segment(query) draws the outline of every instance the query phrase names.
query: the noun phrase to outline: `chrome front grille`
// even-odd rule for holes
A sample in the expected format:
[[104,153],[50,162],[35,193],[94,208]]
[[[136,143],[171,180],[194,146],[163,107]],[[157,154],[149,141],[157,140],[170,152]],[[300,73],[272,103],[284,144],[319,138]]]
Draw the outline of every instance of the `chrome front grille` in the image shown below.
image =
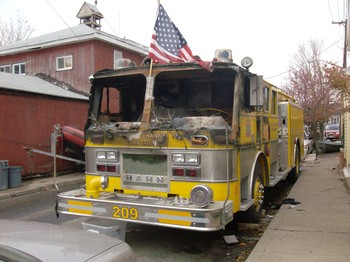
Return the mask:
[[122,170],[121,174],[122,180],[122,188],[127,189],[147,190],[154,191],[167,192],[169,189],[169,181],[168,172],[167,155],[157,154],[136,154],[124,153],[121,160],[122,162]]

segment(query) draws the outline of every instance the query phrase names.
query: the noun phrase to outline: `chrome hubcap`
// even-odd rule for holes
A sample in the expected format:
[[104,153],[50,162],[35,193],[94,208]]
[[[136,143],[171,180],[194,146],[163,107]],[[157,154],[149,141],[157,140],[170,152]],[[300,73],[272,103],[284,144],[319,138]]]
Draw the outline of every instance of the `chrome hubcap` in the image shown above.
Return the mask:
[[259,178],[257,178],[255,182],[254,191],[254,200],[255,210],[258,211],[259,211],[261,205],[262,205],[264,198],[264,187]]

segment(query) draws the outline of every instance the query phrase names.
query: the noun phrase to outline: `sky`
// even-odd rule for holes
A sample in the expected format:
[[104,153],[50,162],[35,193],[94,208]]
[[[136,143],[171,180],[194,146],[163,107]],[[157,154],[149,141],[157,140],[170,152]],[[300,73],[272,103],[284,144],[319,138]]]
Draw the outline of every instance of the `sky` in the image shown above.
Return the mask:
[[[279,87],[288,83],[288,71],[300,45],[306,45],[311,40],[322,42],[323,51],[320,58],[342,66],[345,26],[331,23],[346,20],[346,0],[217,0],[213,1],[205,0],[160,0],[169,16],[185,38],[194,55],[199,55],[203,60],[212,61],[216,49],[227,48],[232,50],[233,60],[238,65],[245,56],[251,57],[254,63],[250,71],[263,76],[266,80]],[[103,31],[149,46],[154,25],[158,0],[97,0],[97,7],[104,17],[101,21]],[[28,23],[34,27],[35,31],[31,37],[42,35],[78,25],[80,21],[76,16],[84,2],[80,0],[0,0],[0,20],[7,21],[11,18],[15,19],[17,13],[28,19]],[[91,4],[95,4],[95,0],[85,0]]]

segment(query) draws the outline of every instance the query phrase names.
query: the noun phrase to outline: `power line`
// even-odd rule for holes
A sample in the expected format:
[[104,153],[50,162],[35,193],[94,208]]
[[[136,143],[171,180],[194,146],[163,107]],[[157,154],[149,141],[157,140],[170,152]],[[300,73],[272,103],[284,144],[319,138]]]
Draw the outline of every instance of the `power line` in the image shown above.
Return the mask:
[[[113,27],[111,26],[106,17],[104,17],[104,19],[109,27],[113,32],[115,35],[119,36],[121,35],[117,34]],[[95,5],[97,8],[97,0],[95,0]]]
[[273,76],[265,78],[265,79],[269,79],[277,77],[290,72],[292,69],[290,69],[286,71]]
[[[288,70],[278,74],[270,77],[266,77],[265,79],[271,79],[285,74],[290,72],[292,70],[296,68],[292,68]],[[324,49],[325,50],[320,51],[320,54],[324,52],[336,44],[343,39],[343,37],[341,38],[331,45]]]
[[329,0],[328,1],[328,5],[330,13],[331,18],[332,22],[334,20],[333,17],[331,9]]
[[331,45],[324,49],[325,50],[320,51],[320,54],[324,52],[333,46],[337,44],[342,40],[343,40],[343,37],[340,38],[340,39],[335,42]]
[[120,34],[116,33],[116,32],[112,26],[111,26],[106,18],[103,19],[105,20],[107,24],[113,32],[114,34],[120,37]]
[[[337,22],[333,22],[334,21],[330,4],[330,0],[328,0],[328,6],[331,18],[332,18],[332,22],[334,24],[345,24],[346,26],[346,19],[345,21]],[[320,50],[320,54],[326,51],[330,48],[337,44],[342,40],[344,39],[345,41],[344,37],[341,37],[341,38],[326,48],[321,51]],[[275,78],[290,72],[290,71],[294,69],[295,68],[292,68],[288,70],[270,77],[265,78],[268,79],[270,79]],[[339,10],[339,4],[338,0],[337,0],[338,14],[339,18],[340,17]],[[344,53],[344,59],[343,63],[345,63],[346,59]],[[346,0],[343,1],[344,5],[347,6],[346,4]],[[343,10],[346,12],[348,11]],[[347,33],[346,31],[345,34]]]
[[75,36],[76,37],[79,39],[79,38],[76,34],[66,22],[60,15],[57,10],[53,7],[49,1],[50,0],[46,0],[47,2],[53,10],[57,15],[65,24]]

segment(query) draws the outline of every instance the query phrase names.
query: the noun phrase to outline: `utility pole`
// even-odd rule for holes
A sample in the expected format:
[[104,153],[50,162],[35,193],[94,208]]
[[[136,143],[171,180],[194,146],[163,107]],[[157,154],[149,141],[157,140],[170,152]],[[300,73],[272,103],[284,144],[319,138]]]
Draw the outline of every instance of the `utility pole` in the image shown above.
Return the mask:
[[[343,57],[343,69],[344,71],[347,67],[347,19],[344,20],[339,22],[334,22],[333,20],[332,24],[344,25],[344,38]],[[339,130],[341,142],[344,148],[344,141],[345,143],[344,136],[344,114],[342,111],[343,111],[344,103],[344,98],[342,93],[342,99],[341,103],[342,107],[341,109],[340,116]]]
[[344,41],[343,58],[343,68],[345,69],[347,66],[347,19],[344,20],[339,22],[334,22],[333,20],[332,24],[344,25]]

